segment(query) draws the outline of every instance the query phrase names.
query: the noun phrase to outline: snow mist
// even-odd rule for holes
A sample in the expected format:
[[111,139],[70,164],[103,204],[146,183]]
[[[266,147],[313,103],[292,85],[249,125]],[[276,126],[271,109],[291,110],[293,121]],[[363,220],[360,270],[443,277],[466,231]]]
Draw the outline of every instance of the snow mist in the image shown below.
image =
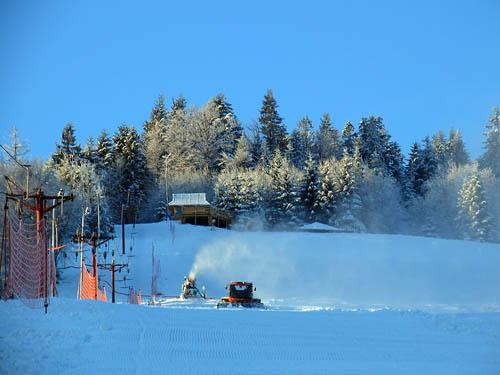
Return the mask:
[[342,307],[351,307],[434,308],[451,306],[476,309],[500,307],[500,275],[494,266],[500,264],[500,249],[498,245],[405,236],[344,234],[308,234],[288,233],[236,232],[230,236],[216,238],[198,251],[191,269],[191,274],[207,285],[210,296],[225,295],[224,287],[230,280],[251,281],[257,288],[256,296],[268,300],[294,300],[312,304]]

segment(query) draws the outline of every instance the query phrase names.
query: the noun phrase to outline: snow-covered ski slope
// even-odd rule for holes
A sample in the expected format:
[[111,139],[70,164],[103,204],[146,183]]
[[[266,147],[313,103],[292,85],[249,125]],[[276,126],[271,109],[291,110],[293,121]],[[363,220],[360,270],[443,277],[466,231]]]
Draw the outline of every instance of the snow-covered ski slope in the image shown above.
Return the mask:
[[[161,268],[158,289],[165,295],[179,295],[183,278],[191,272],[196,272],[199,287],[206,286],[208,296],[219,297],[228,292],[223,288],[231,280],[253,281],[257,289],[256,295],[268,304],[292,307],[307,305],[341,308],[392,308],[433,310],[444,309],[475,311],[500,311],[500,245],[409,236],[335,233],[253,232],[243,232],[175,224],[173,232],[165,222],[126,227],[127,249],[133,243],[133,250],[127,258],[131,269],[127,284],[141,289],[147,295],[151,290],[152,246]],[[75,289],[69,293],[71,297],[77,293]]]
[[[150,294],[153,246],[162,266],[157,288],[166,296],[179,295],[183,276],[195,271],[200,288],[203,284],[212,298],[225,295],[224,284],[231,280],[252,280],[257,288],[256,296],[269,306],[267,310],[215,309],[214,302],[178,302],[171,298],[160,307],[75,301],[78,271],[70,268],[63,273],[59,288],[62,297],[53,300],[46,316],[39,310],[30,310],[17,301],[0,302],[0,373],[11,374],[268,374],[366,374],[500,374],[500,245],[404,236],[328,233],[240,232],[175,224],[172,231],[167,222],[126,227],[127,255],[116,262],[130,262],[130,272],[126,282],[118,281],[118,290],[123,291],[130,285]],[[99,277],[109,281],[109,276],[102,270]]]
[[104,304],[97,302],[59,299],[53,303],[47,316],[40,311],[28,310],[18,302],[10,301],[1,305],[2,323],[0,342],[0,374],[38,375],[43,374],[76,375],[100,374],[113,375],[142,374],[384,374],[458,374],[497,375],[500,368],[500,315],[491,313],[454,315],[396,311],[325,311],[305,312],[283,311],[151,308],[145,306]]

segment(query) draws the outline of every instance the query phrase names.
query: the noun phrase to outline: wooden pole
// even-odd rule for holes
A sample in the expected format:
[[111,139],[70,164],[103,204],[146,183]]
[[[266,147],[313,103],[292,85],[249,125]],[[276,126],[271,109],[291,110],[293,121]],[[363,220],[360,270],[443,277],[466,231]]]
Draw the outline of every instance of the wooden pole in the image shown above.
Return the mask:
[[113,250],[112,255],[111,270],[112,288],[112,303],[115,303],[115,271],[114,262],[115,264],[114,257],[114,252]]
[[[4,290],[6,290],[8,285],[8,279],[10,278],[11,274],[12,260],[12,256],[11,229],[10,221],[9,220],[7,229],[8,237],[8,245],[7,245],[9,249],[9,260],[8,265],[9,263],[9,269],[8,273],[5,274],[4,286]],[[5,272],[7,272],[7,269],[5,265]],[[6,258],[7,256],[7,251],[6,253]]]
[[95,289],[94,295],[94,299],[97,300],[97,291],[98,287],[97,274],[97,268],[96,249],[96,245],[95,236],[93,232],[91,240],[92,252],[92,275],[94,278],[94,291]]
[[[35,207],[36,217],[37,239],[37,246],[41,246],[40,242],[42,239],[41,235],[42,227],[42,223],[44,211],[44,204],[43,193],[40,189],[35,196]],[[44,302],[45,313],[47,313],[48,303],[48,254],[47,243],[46,240],[43,246],[44,256],[44,273],[45,279],[43,284]]]
[[125,235],[124,218],[124,206],[122,203],[121,219],[121,223],[122,241],[122,254],[125,255]]
[[[7,213],[8,207],[7,202],[6,200],[4,207],[4,216],[2,236],[2,241],[1,243],[2,247],[0,251],[0,275],[1,277],[2,265],[3,264],[4,264],[4,282],[5,282],[7,275],[6,257],[7,251],[6,252],[7,242]],[[6,282],[5,285],[6,287]],[[2,262],[3,259],[3,263]]]
[[99,239],[101,238],[100,229],[100,195],[101,194],[97,193],[97,238]]
[[[52,214],[51,233],[51,250],[52,248],[50,259],[51,263],[54,267],[54,274],[56,271],[54,249],[56,248],[55,231],[55,210],[52,210]],[[56,290],[55,282],[51,276],[50,280],[51,284],[51,291],[53,297],[55,294],[55,288]],[[57,204],[56,203],[56,199],[53,199],[53,205]],[[54,262],[51,261],[54,259]],[[56,275],[53,276],[56,277]]]
[[26,198],[30,197],[29,196],[29,169],[30,165],[25,165],[24,167],[26,171]]
[[81,299],[81,294],[83,286],[83,281],[84,253],[84,225],[85,209],[82,209],[82,213],[81,230],[80,234],[78,238],[78,246],[80,254],[80,276],[79,293],[78,298]]

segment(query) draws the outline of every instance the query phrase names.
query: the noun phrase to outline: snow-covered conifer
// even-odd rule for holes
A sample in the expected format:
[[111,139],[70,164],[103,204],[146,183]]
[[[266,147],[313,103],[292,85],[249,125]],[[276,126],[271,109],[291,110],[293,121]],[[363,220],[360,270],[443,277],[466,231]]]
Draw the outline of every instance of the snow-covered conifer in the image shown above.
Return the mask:
[[314,145],[315,155],[319,161],[323,161],[334,157],[338,159],[342,156],[342,146],[338,130],[332,126],[330,115],[326,112],[321,119],[319,128],[315,135]]
[[145,197],[145,189],[149,182],[149,176],[147,172],[146,163],[141,139],[136,130],[133,126],[130,127],[123,125],[119,127],[117,134],[113,138],[115,146],[116,157],[115,168],[117,180],[115,181],[116,193],[113,197],[114,201],[115,215],[118,215],[118,212],[121,208],[121,204],[129,203],[129,214],[131,215],[138,210]]
[[490,168],[496,177],[500,179],[500,109],[497,107],[495,107],[490,118],[484,134],[485,138],[484,143],[484,152],[480,159],[480,165],[483,167]]
[[109,168],[113,165],[114,161],[114,149],[113,142],[104,129],[100,135],[97,141],[96,150],[96,161],[97,159],[96,165],[98,169],[105,168]]
[[[189,154],[193,151],[190,147],[190,140],[189,133],[191,130],[189,126],[189,116],[186,109],[186,100],[181,96],[173,101],[171,108],[167,116],[167,125],[165,133],[165,143],[166,153],[168,156],[167,165],[163,164],[163,169],[167,168],[169,172],[181,173],[187,170],[194,169],[189,162]],[[165,164],[165,159],[163,161]]]
[[298,222],[297,212],[299,200],[296,186],[292,176],[291,168],[287,159],[286,160],[278,149],[272,158],[271,165],[269,170],[270,178],[269,206],[267,207],[266,218],[271,227],[286,227],[296,225]]
[[251,145],[244,133],[240,138],[235,152],[233,156],[224,153],[222,157],[222,163],[225,168],[234,168],[238,169],[251,167],[252,163]]
[[221,136],[224,138],[223,149],[220,151],[229,155],[233,155],[237,147],[239,141],[243,133],[243,130],[240,122],[235,115],[231,104],[225,98],[224,94],[220,93],[211,100],[218,115],[216,121],[220,121],[225,129]]
[[320,187],[319,173],[318,166],[310,154],[305,163],[305,171],[300,194],[301,207],[303,211],[303,218],[305,222],[310,223],[318,221],[318,216],[321,208],[320,204],[321,204],[319,191]]
[[333,224],[335,217],[337,199],[336,195],[335,178],[335,171],[337,162],[334,158],[321,163],[319,168],[320,180],[320,190],[319,188],[320,204],[321,209],[319,216],[321,222]]
[[91,137],[89,137],[86,143],[81,152],[81,157],[85,160],[94,165],[97,161],[96,148],[95,149],[94,139]]
[[151,112],[149,120],[144,123],[143,127],[144,131],[143,135],[144,151],[146,158],[146,162],[148,169],[153,176],[157,178],[162,175],[164,158],[167,153],[166,146],[166,133],[168,113],[165,108],[163,95],[160,95],[155,104]]
[[406,194],[408,199],[415,195],[422,196],[426,194],[426,182],[435,175],[436,168],[436,164],[430,139],[427,136],[424,140],[424,148],[421,148],[418,143],[414,143],[411,149],[405,172],[407,187],[407,192]]
[[290,151],[290,159],[294,165],[298,168],[302,168],[305,164],[307,157],[312,153],[313,143],[313,139],[312,124],[309,118],[306,116],[301,119],[292,133],[290,139],[291,150]]
[[214,190],[215,196],[215,203],[216,207],[222,210],[228,212],[232,214],[237,214],[239,210],[239,196],[241,188],[241,183],[237,171],[227,171],[219,174],[215,184]]
[[438,168],[447,168],[449,160],[447,152],[447,141],[446,137],[442,131],[440,131],[433,136],[431,141],[433,150]]
[[486,198],[485,192],[478,175],[476,172],[466,179],[459,192],[458,201],[459,214],[458,219],[460,226],[464,229],[465,238],[482,241],[490,240],[492,229],[493,219],[490,215]]
[[352,155],[352,154],[354,150],[354,144],[355,140],[357,137],[354,127],[352,123],[348,121],[344,125],[342,132],[342,152],[344,151],[343,150],[347,149],[348,153]]
[[393,141],[388,141],[385,147],[385,152],[384,157],[385,167],[388,175],[395,179],[400,185],[404,185],[404,158],[399,145]]
[[272,90],[268,90],[263,100],[260,112],[259,121],[261,125],[261,131],[265,141],[268,153],[268,155],[273,155],[275,151],[279,149],[282,153],[286,151],[286,136],[287,134],[285,125],[283,124],[283,120],[279,115],[277,109],[278,105],[273,95]]
[[345,149],[343,157],[338,164],[338,171],[335,178],[336,202],[336,209],[334,222],[336,226],[350,231],[363,232],[367,230],[364,225],[358,218],[361,213],[361,208],[362,204],[361,199],[358,193],[358,188],[357,184],[361,181],[356,181],[352,157],[349,154],[347,149]]
[[[384,154],[386,137],[381,117],[370,116],[370,117],[362,119],[359,125],[358,136],[360,140],[360,150],[362,158],[370,164],[371,164],[373,159],[377,163],[377,159],[381,158]],[[375,152],[378,156],[378,158],[372,156]]]
[[464,145],[461,134],[460,130],[455,131],[451,128],[447,146],[447,151],[448,157],[448,161],[456,165],[461,165],[465,164],[469,161],[469,157]]
[[261,159],[262,153],[264,148],[263,146],[260,129],[257,123],[253,123],[250,127],[250,140],[249,138],[250,145],[251,165],[256,166]]
[[56,149],[55,153],[51,156],[51,161],[56,165],[60,164],[63,159],[69,159],[75,161],[79,159],[81,151],[81,147],[77,143],[75,135],[75,131],[72,123],[70,122],[66,124],[63,130],[61,140],[61,144],[56,144]]
[[152,127],[158,126],[158,124],[165,123],[167,118],[168,113],[165,107],[164,100],[164,95],[160,94],[155,103],[152,109],[149,120],[144,123],[143,126],[144,133],[146,134],[150,131]]

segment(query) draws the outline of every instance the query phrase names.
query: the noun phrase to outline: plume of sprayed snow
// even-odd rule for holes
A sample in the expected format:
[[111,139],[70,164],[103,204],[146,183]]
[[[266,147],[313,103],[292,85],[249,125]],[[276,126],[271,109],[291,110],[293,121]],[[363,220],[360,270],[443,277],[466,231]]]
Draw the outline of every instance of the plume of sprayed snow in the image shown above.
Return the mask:
[[201,275],[210,277],[219,282],[223,285],[232,280],[250,281],[267,286],[268,288],[275,287],[281,282],[286,280],[286,276],[293,270],[295,266],[292,258],[283,255],[279,246],[274,249],[268,246],[252,244],[246,241],[242,241],[236,238],[230,238],[223,241],[216,241],[210,244],[203,246],[197,254],[193,265],[189,274],[193,276]]

